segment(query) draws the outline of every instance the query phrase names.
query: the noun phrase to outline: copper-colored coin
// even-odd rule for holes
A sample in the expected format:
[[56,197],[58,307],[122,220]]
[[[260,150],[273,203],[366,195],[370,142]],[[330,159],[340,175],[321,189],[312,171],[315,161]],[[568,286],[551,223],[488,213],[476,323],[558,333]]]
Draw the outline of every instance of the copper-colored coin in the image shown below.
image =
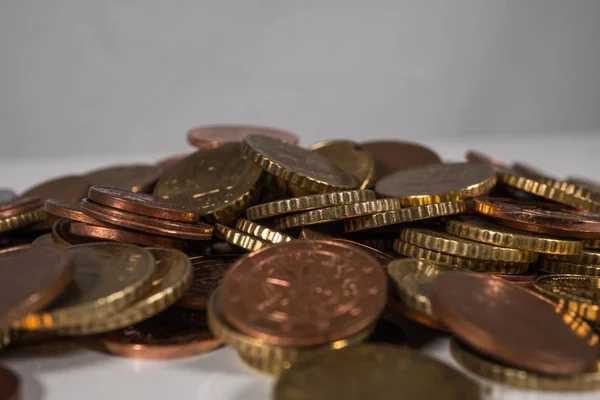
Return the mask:
[[469,150],[466,155],[466,159],[470,162],[473,163],[486,164],[494,167],[500,170],[510,170],[511,168],[510,166],[499,159],[481,152],[472,150]]
[[152,195],[143,193],[137,193],[126,190],[111,188],[94,186],[89,191],[89,199],[94,202],[105,206],[115,208],[124,211],[155,218],[184,222],[193,222],[198,220],[199,216],[197,212],[190,208],[180,204],[156,199]]
[[138,165],[119,165],[95,170],[87,173],[86,177],[91,183],[91,185],[109,187],[133,191],[134,192],[149,192],[161,174],[161,168],[157,166],[140,164]]
[[527,273],[523,274],[500,274],[494,275],[501,278],[509,282],[523,286],[528,287],[532,285],[534,281],[538,276],[536,273]]
[[472,347],[483,353],[512,365],[538,372],[560,375],[574,374],[585,371],[593,366],[598,354],[598,336],[592,331],[590,326],[573,313],[559,308],[556,304],[529,290],[496,277],[489,275],[460,272],[439,275],[433,283],[431,294],[431,300],[434,311],[453,334]]
[[16,374],[10,370],[2,367],[0,367],[0,400],[18,400],[21,398],[20,393],[20,381]]
[[212,227],[205,223],[200,222],[190,223],[171,221],[134,214],[113,208],[100,205],[93,202],[85,198],[82,202],[82,208],[85,214],[100,221],[129,229],[165,236],[172,236],[180,239],[201,240],[206,240],[212,238]]
[[115,227],[98,226],[77,222],[71,222],[69,225],[69,233],[79,237],[103,241],[107,241],[133,244],[143,246],[183,249],[186,246],[184,242],[176,239],[126,230]]
[[251,253],[234,264],[222,281],[220,292],[224,316],[230,324],[242,332],[272,344],[305,346],[323,344],[354,335],[374,323],[385,306],[387,295],[387,279],[380,264],[370,255],[353,245],[332,241],[297,240],[273,245]]
[[293,133],[278,129],[265,127],[245,125],[214,125],[212,126],[202,126],[194,128],[188,131],[187,136],[189,144],[198,148],[207,148],[216,147],[224,143],[233,142],[241,142],[245,137],[253,135],[269,136],[289,143],[295,144],[299,144],[299,138]]
[[52,227],[52,238],[54,243],[65,246],[80,244],[89,242],[91,240],[71,234],[70,229],[71,221],[67,219],[60,219],[54,223]]
[[205,313],[171,308],[154,317],[125,329],[109,333],[103,337],[102,342],[106,349],[112,353],[127,357],[142,359],[171,359],[191,356],[207,352],[221,346],[220,341],[214,337],[208,329]]
[[220,255],[218,256],[206,256],[190,258],[194,272],[194,278],[191,286],[178,303],[179,306],[189,309],[204,310],[207,308],[208,301],[212,293],[218,286],[226,273],[239,257],[236,255]]
[[24,196],[26,197],[20,197],[0,203],[0,218],[9,218],[13,216],[37,209],[43,206],[43,201],[38,197]]
[[562,237],[585,238],[593,239],[600,236],[600,214],[594,214],[578,211],[562,206],[550,203],[536,202],[521,202],[504,198],[497,198],[481,197],[474,199],[475,210],[480,213],[495,218],[498,222],[511,227],[531,232],[554,235]]
[[424,165],[431,164],[441,163],[441,158],[432,150],[426,147],[416,143],[397,141],[374,141],[370,142],[360,143],[363,149],[370,153],[375,163],[375,177],[374,181],[376,182],[384,176],[394,172]]
[[69,254],[61,247],[39,244],[26,248],[21,248],[0,254],[0,331],[10,327],[12,323],[32,312],[36,312],[42,309],[58,296],[69,283],[73,275],[75,266]]
[[553,180],[557,178],[551,174],[541,170],[531,165],[524,163],[520,162],[516,162],[512,165],[511,169],[515,171],[516,173],[524,175],[531,178],[541,178]]
[[163,171],[168,169],[184,158],[188,156],[193,153],[184,153],[180,154],[177,154],[166,157],[160,160],[155,164],[160,167]]
[[54,216],[88,224],[94,224],[104,226],[104,224],[84,214],[81,208],[81,202],[64,202],[52,199],[49,199],[44,202],[44,210],[49,214],[54,215]]

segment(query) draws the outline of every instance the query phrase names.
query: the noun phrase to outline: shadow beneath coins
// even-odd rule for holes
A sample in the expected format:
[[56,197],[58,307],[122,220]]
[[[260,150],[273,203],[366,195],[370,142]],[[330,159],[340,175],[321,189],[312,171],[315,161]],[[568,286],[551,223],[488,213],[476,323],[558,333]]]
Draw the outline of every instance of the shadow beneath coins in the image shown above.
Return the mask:
[[412,348],[420,349],[437,340],[448,336],[448,333],[436,330],[427,326],[420,324],[399,314],[395,314],[391,316],[387,313],[385,319],[398,326],[404,333],[405,337],[404,344]]

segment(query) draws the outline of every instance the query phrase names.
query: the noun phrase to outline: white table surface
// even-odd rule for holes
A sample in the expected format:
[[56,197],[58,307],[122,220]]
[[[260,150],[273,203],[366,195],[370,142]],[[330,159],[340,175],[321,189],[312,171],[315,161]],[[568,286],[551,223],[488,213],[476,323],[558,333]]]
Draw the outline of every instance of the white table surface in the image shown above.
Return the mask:
[[[79,347],[69,351],[52,354],[37,354],[31,351],[0,353],[0,363],[13,369],[21,376],[24,400],[103,400],[107,399],[234,400],[263,400],[271,398],[274,379],[248,369],[238,360],[235,352],[227,348],[206,354],[173,361],[144,361],[111,356]],[[493,140],[475,139],[429,143],[447,160],[462,160],[468,148],[477,149],[507,160],[525,161],[561,176],[576,175],[600,179],[600,133],[590,138],[576,139],[568,137],[546,139],[542,136],[530,136],[505,140],[501,136]],[[61,174],[82,172],[103,165],[131,161],[154,161],[165,155],[152,155],[70,156],[66,154],[64,159],[25,159],[0,161],[0,187],[10,187],[19,191],[44,179]],[[577,393],[555,393],[523,391],[481,380],[491,390],[488,398],[513,400],[520,399],[560,400],[565,399],[600,400],[600,391]],[[448,340],[442,337],[424,346],[423,351],[462,370],[450,357]]]

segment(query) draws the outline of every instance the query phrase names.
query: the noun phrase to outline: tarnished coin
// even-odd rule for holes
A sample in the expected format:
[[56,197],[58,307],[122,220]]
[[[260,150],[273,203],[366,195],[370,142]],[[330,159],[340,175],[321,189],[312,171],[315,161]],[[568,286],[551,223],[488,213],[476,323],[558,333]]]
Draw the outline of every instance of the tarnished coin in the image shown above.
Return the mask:
[[236,227],[240,231],[248,234],[270,243],[274,244],[294,240],[291,236],[281,233],[263,225],[241,218],[237,220]]
[[188,143],[197,148],[211,148],[232,142],[240,142],[248,136],[255,135],[267,136],[276,139],[293,144],[298,144],[299,140],[298,136],[290,132],[278,129],[266,127],[246,125],[214,125],[210,126],[202,126],[193,128],[188,131],[187,136]]
[[226,273],[221,285],[221,298],[224,316],[230,324],[240,331],[269,343],[284,345],[319,345],[353,335],[373,324],[385,306],[387,295],[386,277],[379,263],[368,254],[351,245],[332,241],[299,240],[273,245],[243,257]]
[[136,164],[132,165],[119,165],[95,170],[87,173],[85,177],[90,181],[93,186],[100,186],[128,190],[134,192],[149,192],[152,188],[159,177],[161,173],[161,168],[155,165]]
[[0,366],[0,400],[21,400],[21,385],[20,381],[18,377],[15,373],[10,370]]
[[395,197],[400,199],[403,206],[417,206],[463,199],[477,196],[487,193],[496,183],[496,171],[487,164],[457,163],[454,164],[441,164],[429,165],[393,173],[384,177],[377,182],[375,189],[378,195],[382,197]]
[[158,181],[154,190],[154,196],[162,200],[177,203],[195,210],[202,216],[225,223],[233,221],[259,194],[264,180],[263,171],[241,154],[241,143],[228,143],[216,148],[202,149],[185,158],[165,172]]
[[49,214],[62,218],[87,224],[106,226],[101,222],[96,220],[84,214],[81,208],[81,202],[63,202],[53,199],[49,199],[44,202],[44,210]]
[[39,208],[43,207],[43,201],[38,197],[20,197],[9,200],[0,203],[0,218],[8,218],[12,217],[28,212],[39,209]]
[[576,264],[549,258],[542,258],[537,265],[538,269],[543,272],[553,274],[572,274],[588,276],[600,276],[600,266]]
[[600,251],[591,249],[584,249],[580,254],[572,255],[561,255],[549,256],[549,258],[571,263],[578,264],[596,266],[600,266]]
[[77,202],[87,196],[87,193],[91,184],[89,180],[84,177],[72,175],[74,176],[69,176],[61,177],[49,180],[28,189],[22,193],[22,197],[36,197],[44,200],[53,199],[63,202]]
[[457,370],[424,354],[406,347],[383,345],[359,345],[317,356],[283,373],[275,386],[274,396],[275,400],[329,400],[333,399],[360,400],[371,398],[382,400],[396,400],[400,397],[417,400],[477,400],[482,398],[482,391],[478,384]]
[[218,287],[223,277],[228,270],[239,257],[236,255],[218,255],[216,256],[208,256],[194,257],[190,259],[194,272],[193,281],[190,287],[178,303],[179,306],[190,309],[203,310],[207,308],[208,301],[211,295]]
[[343,171],[348,171],[355,179],[358,184],[358,189],[366,189],[374,182],[375,170],[374,160],[370,154],[358,144],[354,142],[346,140],[333,140],[331,141],[320,142],[310,146],[310,150],[325,157],[333,164]]
[[172,359],[186,357],[207,352],[217,348],[222,344],[212,335],[207,326],[205,313],[172,308],[140,323],[124,329],[106,334],[101,340],[106,349],[112,353],[127,357],[142,359]]
[[180,204],[158,200],[151,195],[143,193],[136,193],[126,190],[95,186],[89,189],[89,200],[102,205],[118,209],[124,211],[155,218],[184,222],[193,222],[198,220],[199,216],[197,212],[190,208]]
[[74,271],[74,263],[69,253],[60,247],[37,244],[39,245],[14,247],[9,251],[3,251],[0,255],[0,331],[9,328],[13,322],[25,317],[27,314],[41,310],[59,296],[72,279]]
[[394,172],[404,170],[429,164],[436,164],[441,163],[441,158],[432,150],[420,144],[402,141],[370,141],[361,143],[362,148],[369,152],[375,163],[375,175],[374,182],[378,182],[381,178]]
[[482,197],[474,199],[474,207],[477,212],[495,218],[499,222],[518,229],[538,233],[554,235],[561,237],[584,238],[594,239],[600,235],[600,215],[581,212],[550,203],[532,202],[519,202],[511,199],[497,198],[486,198]]
[[587,371],[594,366],[598,353],[598,337],[587,324],[574,313],[558,308],[556,304],[529,290],[489,275],[460,272],[441,274],[434,280],[430,297],[433,309],[443,323],[461,340],[477,350],[494,358],[515,366],[537,372],[559,375],[569,375]]
[[122,309],[136,300],[150,288],[155,268],[155,260],[151,253],[144,249],[132,245],[112,243],[92,243],[73,246],[69,248],[69,252],[75,265],[75,273],[71,282],[57,299],[41,312],[30,314],[14,324],[13,327],[29,330],[49,330],[62,328],[75,325],[79,325],[91,320],[101,318]]
[[60,219],[54,223],[51,234],[54,242],[55,243],[62,246],[67,246],[86,243],[92,241],[88,238],[75,235],[71,233],[71,221],[63,218],[64,219]]
[[279,140],[263,136],[248,136],[242,143],[242,153],[257,165],[265,171],[290,183],[311,191],[321,193],[343,190],[356,189],[359,185],[354,178],[334,165],[327,159],[320,155],[292,144],[286,143]]
[[[76,222],[72,222],[68,225],[69,233],[80,238],[86,238],[90,240],[101,241],[107,241],[121,243],[126,243],[144,246],[157,247],[176,249],[183,249],[185,246],[185,242],[178,239],[149,234],[112,227],[92,225]],[[73,240],[72,236],[68,236],[67,240]]]
[[250,251],[255,251],[263,248],[269,245],[270,243],[254,236],[220,224],[215,224],[215,237],[222,239],[240,248]]

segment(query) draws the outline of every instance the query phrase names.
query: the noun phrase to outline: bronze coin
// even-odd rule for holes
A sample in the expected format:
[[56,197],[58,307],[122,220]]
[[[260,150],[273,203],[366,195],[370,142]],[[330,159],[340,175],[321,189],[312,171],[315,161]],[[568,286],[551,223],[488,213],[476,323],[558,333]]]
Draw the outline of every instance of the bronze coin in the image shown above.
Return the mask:
[[510,166],[502,161],[494,157],[478,151],[469,150],[466,155],[466,159],[471,163],[487,164],[497,169],[506,171],[511,170]]
[[161,167],[150,165],[139,164],[137,165],[119,165],[95,170],[87,173],[86,177],[91,183],[91,185],[109,187],[138,192],[149,192],[161,174]]
[[442,161],[438,154],[426,147],[416,143],[397,141],[373,141],[369,142],[361,143],[363,149],[370,153],[375,163],[375,182],[379,181],[382,177],[394,172],[424,165],[441,163]]
[[18,377],[15,373],[10,370],[0,366],[0,400],[18,400],[21,398],[20,393],[20,381]]
[[43,201],[39,197],[23,196],[11,200],[0,203],[0,218],[8,218],[30,211],[37,209],[43,206]]
[[83,238],[92,239],[98,241],[107,241],[133,244],[143,246],[182,249],[186,246],[183,241],[171,238],[120,229],[116,227],[96,226],[72,221],[69,225],[69,233],[78,237]]
[[216,125],[212,126],[203,126],[194,128],[188,131],[187,136],[188,142],[193,146],[199,148],[209,148],[216,147],[224,143],[233,142],[241,142],[245,137],[253,135],[269,136],[289,143],[295,144],[299,144],[299,138],[293,133],[278,129],[258,126],[232,125]]
[[158,161],[156,164],[158,166],[164,171],[168,169],[184,158],[188,156],[193,153],[183,153],[181,154],[177,154],[166,157]]
[[190,258],[194,271],[194,278],[191,286],[179,302],[178,305],[186,309],[205,310],[207,307],[208,301],[212,293],[218,286],[226,273],[239,257],[238,255],[221,255],[219,256],[203,256]]
[[88,239],[71,234],[70,229],[71,221],[67,219],[60,219],[54,223],[52,227],[52,238],[55,243],[64,246],[68,246],[78,244],[87,243],[91,241]]
[[552,203],[536,202],[522,202],[505,198],[482,197],[474,199],[475,211],[482,214],[495,218],[497,222],[521,230],[564,237],[581,238],[587,238],[592,239],[600,236],[600,214],[593,214],[575,210]]
[[505,280],[512,283],[527,287],[532,286],[533,282],[538,276],[536,273],[528,273],[524,274],[512,274],[514,275],[506,274],[499,274],[494,275]]
[[354,335],[374,323],[385,306],[387,295],[387,279],[381,266],[372,256],[353,245],[332,241],[298,240],[273,245],[251,253],[237,261],[226,274],[220,286],[220,295],[224,316],[230,324],[244,333],[266,342],[278,345],[293,345],[302,346],[324,344]]
[[171,359],[191,356],[207,352],[221,346],[220,341],[214,337],[208,329],[205,312],[200,312],[171,308],[145,321],[127,328],[109,333],[102,338],[102,342],[106,349],[112,353],[127,357],[142,359]]
[[63,248],[39,244],[25,248],[20,248],[0,254],[0,331],[9,328],[12,323],[32,312],[37,312],[46,306],[59,295],[72,279],[75,266],[70,256]]
[[450,331],[464,342],[481,352],[508,364],[543,373],[565,375],[583,372],[592,367],[598,355],[598,338],[589,325],[570,311],[560,309],[557,305],[532,291],[490,275],[459,272],[440,274],[434,281],[431,293],[431,301],[434,310],[442,322]]
[[54,215],[54,216],[88,224],[94,224],[103,226],[106,225],[84,214],[82,210],[80,202],[64,202],[53,199],[49,199],[44,202],[44,210],[49,214]]
[[212,238],[212,226],[202,222],[190,223],[171,221],[134,214],[113,208],[100,205],[86,199],[82,200],[82,208],[85,214],[100,221],[129,229],[165,236],[175,237],[180,239],[199,240],[206,240]]
[[152,195],[143,193],[136,193],[126,190],[111,188],[94,186],[89,191],[89,199],[94,202],[105,206],[115,208],[124,211],[155,218],[184,222],[193,222],[199,219],[199,214],[192,209],[183,205],[156,199]]

